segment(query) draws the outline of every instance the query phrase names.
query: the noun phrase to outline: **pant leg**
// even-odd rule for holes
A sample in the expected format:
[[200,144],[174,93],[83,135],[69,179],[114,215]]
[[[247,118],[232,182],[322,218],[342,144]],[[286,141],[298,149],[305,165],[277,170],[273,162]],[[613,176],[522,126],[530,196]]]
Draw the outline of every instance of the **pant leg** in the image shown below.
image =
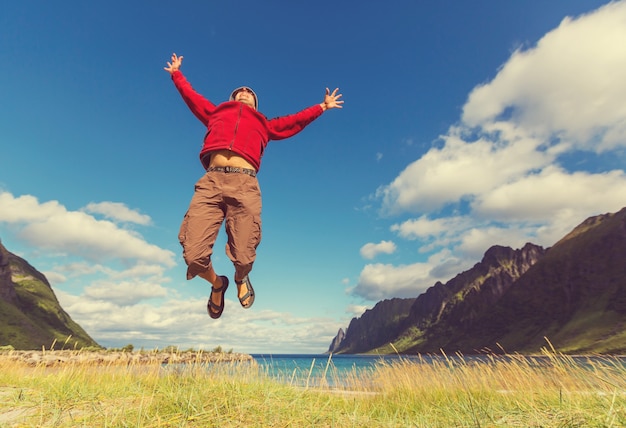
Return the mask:
[[228,239],[226,246],[226,252],[235,267],[235,278],[240,279],[244,278],[251,270],[256,257],[256,250],[261,241],[262,231],[261,215],[262,207],[262,201],[260,189],[257,179],[245,174],[226,174],[229,176],[228,185],[224,187],[226,208],[226,218],[225,222]]
[[200,273],[207,271],[211,265],[211,259],[214,244],[225,215],[225,207],[223,203],[223,196],[221,180],[222,176],[218,173],[207,173],[195,184],[195,190],[188,209],[185,215],[179,231],[179,241],[183,248],[183,257],[188,267],[187,272],[187,280],[191,279]]

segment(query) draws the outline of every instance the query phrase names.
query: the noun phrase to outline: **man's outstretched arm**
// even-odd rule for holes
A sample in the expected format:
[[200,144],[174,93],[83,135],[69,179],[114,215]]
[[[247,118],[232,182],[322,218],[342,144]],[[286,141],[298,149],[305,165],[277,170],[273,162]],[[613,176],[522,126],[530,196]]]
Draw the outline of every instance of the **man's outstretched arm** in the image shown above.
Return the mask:
[[170,73],[172,79],[177,89],[185,102],[192,112],[205,126],[208,125],[209,118],[215,108],[214,104],[193,89],[190,83],[185,78],[180,70],[182,64],[183,56],[177,56],[174,52],[171,57],[171,62],[167,62],[167,67],[163,68]]
[[269,121],[269,135],[271,140],[278,140],[290,137],[298,133],[314,120],[322,115],[323,112],[329,109],[341,108],[344,101],[339,99],[343,96],[337,93],[339,89],[337,88],[331,93],[327,87],[323,103],[315,104],[295,114],[275,118]]

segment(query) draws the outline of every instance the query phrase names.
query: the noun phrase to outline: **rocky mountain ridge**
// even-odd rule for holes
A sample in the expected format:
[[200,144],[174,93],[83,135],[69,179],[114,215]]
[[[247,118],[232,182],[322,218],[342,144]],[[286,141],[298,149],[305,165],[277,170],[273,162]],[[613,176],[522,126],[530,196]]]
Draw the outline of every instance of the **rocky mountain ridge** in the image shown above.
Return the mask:
[[[626,208],[619,212],[588,218],[548,250],[530,243],[517,250],[501,246],[492,246],[479,263],[444,284],[438,282],[415,299],[403,299],[410,307],[407,314],[405,308],[396,311],[382,310],[381,302],[358,318],[352,320],[341,341],[335,340],[329,351],[337,353],[415,353],[462,352],[468,354],[480,352],[538,352],[548,340],[562,352],[575,353],[618,353],[626,351],[626,333],[622,333],[626,318]],[[400,301],[394,304],[400,309]]]

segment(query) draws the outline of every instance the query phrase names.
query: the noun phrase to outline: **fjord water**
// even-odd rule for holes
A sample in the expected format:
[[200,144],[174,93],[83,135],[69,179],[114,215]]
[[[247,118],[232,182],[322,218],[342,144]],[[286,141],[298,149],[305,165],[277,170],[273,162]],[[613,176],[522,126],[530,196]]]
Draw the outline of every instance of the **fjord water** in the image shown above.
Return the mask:
[[[257,363],[268,376],[281,382],[301,386],[339,386],[345,383],[347,379],[359,379],[375,370],[377,366],[386,365],[402,362],[412,362],[418,364],[425,364],[442,363],[451,368],[471,364],[492,364],[498,361],[524,360],[526,365],[539,367],[554,363],[554,358],[546,356],[501,355],[497,356],[489,355],[454,356],[436,355],[349,355],[341,354],[337,355],[321,354],[251,354]],[[610,357],[596,356],[566,356],[568,361],[577,366],[590,368],[596,364],[626,367],[626,356],[614,356]]]
[[425,362],[424,357],[416,356],[381,355],[349,355],[341,354],[337,355],[321,354],[253,354],[251,355],[267,375],[279,381],[300,386],[317,386],[321,385],[336,386],[343,383],[348,378],[358,379],[375,369],[377,365],[403,361]]

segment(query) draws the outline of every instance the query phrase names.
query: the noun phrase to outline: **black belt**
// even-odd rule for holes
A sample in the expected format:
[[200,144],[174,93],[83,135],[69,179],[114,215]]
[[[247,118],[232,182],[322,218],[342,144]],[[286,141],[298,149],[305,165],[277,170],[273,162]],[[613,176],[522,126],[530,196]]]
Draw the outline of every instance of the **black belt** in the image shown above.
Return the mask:
[[253,177],[256,177],[256,171],[253,169],[242,168],[238,167],[233,167],[228,166],[224,167],[211,167],[207,168],[206,172],[218,171],[216,172],[233,173],[241,173],[249,175]]

